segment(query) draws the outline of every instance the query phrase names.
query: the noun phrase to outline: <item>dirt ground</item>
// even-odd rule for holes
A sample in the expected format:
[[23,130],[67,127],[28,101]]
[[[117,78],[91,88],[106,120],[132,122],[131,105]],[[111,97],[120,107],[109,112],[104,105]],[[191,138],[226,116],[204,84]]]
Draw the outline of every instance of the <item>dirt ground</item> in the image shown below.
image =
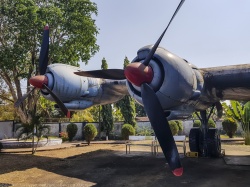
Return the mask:
[[234,164],[230,165],[226,163],[224,158],[219,158],[215,159],[209,158],[189,158],[182,156],[181,160],[184,168],[184,174],[180,177],[173,176],[168,167],[161,152],[157,157],[152,155],[149,147],[140,148],[135,146],[131,148],[131,154],[125,154],[125,144],[94,144],[89,146],[83,145],[82,146],[65,149],[36,152],[35,156],[28,153],[8,153],[0,154],[0,186],[39,186],[43,187],[52,186],[74,187],[83,186],[126,187],[168,186],[172,186],[176,187],[183,186],[201,187],[216,186],[222,187],[225,186],[229,187],[240,186],[242,187],[250,185],[250,146],[238,145],[222,145],[226,152],[227,158],[244,158],[249,164],[237,165]]

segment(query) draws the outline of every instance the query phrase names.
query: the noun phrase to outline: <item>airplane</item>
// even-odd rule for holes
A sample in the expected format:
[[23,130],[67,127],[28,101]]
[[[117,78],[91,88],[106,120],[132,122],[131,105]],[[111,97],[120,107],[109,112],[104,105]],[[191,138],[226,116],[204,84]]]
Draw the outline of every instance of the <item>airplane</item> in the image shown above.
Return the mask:
[[[70,110],[82,110],[92,106],[113,103],[119,100],[128,94],[144,107],[170,169],[175,176],[182,176],[183,170],[178,151],[169,126],[168,121],[174,119],[185,119],[190,116],[193,112],[200,113],[198,116],[202,123],[202,128],[194,128],[190,130],[189,141],[190,151],[198,152],[202,156],[218,157],[221,153],[221,146],[219,133],[217,129],[209,129],[207,124],[212,112],[215,107],[220,116],[222,112],[221,100],[250,100],[250,65],[248,64],[206,68],[199,68],[182,58],[159,46],[164,35],[185,0],[181,0],[169,23],[155,44],[146,46],[138,50],[137,55],[125,69],[111,69],[103,70],[83,71],[79,68],[63,64],[54,64],[48,65],[49,30],[48,26],[45,27],[43,37],[39,61],[39,75],[33,77],[28,81],[35,87],[18,100],[15,104],[16,108],[23,102],[34,89],[40,89],[42,96],[49,100],[56,101],[58,106],[66,116],[70,117]],[[210,113],[207,112],[210,107]]]

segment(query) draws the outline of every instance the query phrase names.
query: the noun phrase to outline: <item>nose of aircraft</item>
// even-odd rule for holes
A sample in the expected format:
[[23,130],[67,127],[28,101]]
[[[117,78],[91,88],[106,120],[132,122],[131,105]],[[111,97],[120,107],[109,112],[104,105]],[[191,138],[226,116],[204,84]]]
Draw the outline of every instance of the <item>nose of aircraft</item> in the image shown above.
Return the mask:
[[127,79],[132,83],[137,86],[141,86],[144,83],[150,83],[152,81],[153,77],[153,71],[151,67],[150,66],[146,66],[143,64],[139,62],[135,62],[137,63],[132,63],[127,66],[124,71],[124,73]]
[[35,76],[29,79],[29,83],[35,87],[38,88],[42,89],[44,84],[47,85],[48,85],[48,80],[47,76],[43,75],[37,75],[39,76]]

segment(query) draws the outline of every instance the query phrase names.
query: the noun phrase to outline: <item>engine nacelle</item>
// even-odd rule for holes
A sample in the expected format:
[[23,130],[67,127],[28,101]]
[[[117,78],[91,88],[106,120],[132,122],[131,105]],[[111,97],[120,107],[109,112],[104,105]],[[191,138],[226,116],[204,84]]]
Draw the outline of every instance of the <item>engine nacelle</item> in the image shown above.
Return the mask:
[[[158,98],[161,102],[162,107],[164,111],[168,111],[177,107],[184,104],[190,100],[195,100],[200,96],[204,81],[202,76],[195,66],[189,63],[185,60],[171,53],[163,48],[159,47],[156,51],[152,59],[149,64],[153,71],[153,79],[149,85],[153,88]],[[128,90],[131,96],[135,98],[138,102],[142,104],[141,92],[140,88],[127,81]],[[147,46],[140,49],[137,53],[137,57],[132,62],[139,62],[143,61],[146,57],[152,46]]]
[[[112,80],[107,80],[103,79],[80,76],[74,74],[74,72],[81,71],[80,68],[64,64],[53,64],[48,66],[45,75],[47,78],[47,85],[53,92],[64,104],[69,110],[81,110],[96,105],[101,105],[106,104],[113,103],[119,100],[123,97],[128,94],[125,80],[118,80],[120,81]],[[53,101],[53,99],[49,93],[44,89],[43,89],[41,93],[47,99]]]
[[[48,78],[48,86],[57,96],[61,101],[65,102],[69,102],[73,100],[82,100],[84,96],[93,97],[97,95],[98,94],[98,90],[100,86],[100,79],[93,79],[85,77],[78,76],[73,73],[81,70],[77,67],[72,66],[63,64],[53,64],[49,66],[48,65],[47,70],[45,76],[49,77]],[[44,97],[50,100],[54,100],[53,99],[46,91],[47,90],[42,90],[42,93]],[[91,87],[91,90],[88,88]]]

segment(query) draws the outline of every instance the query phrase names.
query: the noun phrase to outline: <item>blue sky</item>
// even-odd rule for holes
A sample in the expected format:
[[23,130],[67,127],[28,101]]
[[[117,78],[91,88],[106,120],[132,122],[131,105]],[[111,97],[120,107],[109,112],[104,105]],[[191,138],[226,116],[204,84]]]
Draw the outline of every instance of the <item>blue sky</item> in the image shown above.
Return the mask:
[[[210,67],[250,63],[250,0],[186,0],[170,27],[160,45],[166,49],[179,56],[186,59],[198,67]],[[105,57],[110,68],[122,68],[125,55],[131,62],[136,55],[137,50],[146,45],[154,44],[165,28],[180,1],[178,0],[92,0],[98,5],[98,16],[94,17],[97,27],[100,29],[97,38],[97,42],[100,47],[100,51],[93,57],[89,61],[88,65],[82,65],[81,67],[86,70],[100,69],[102,57]]]

